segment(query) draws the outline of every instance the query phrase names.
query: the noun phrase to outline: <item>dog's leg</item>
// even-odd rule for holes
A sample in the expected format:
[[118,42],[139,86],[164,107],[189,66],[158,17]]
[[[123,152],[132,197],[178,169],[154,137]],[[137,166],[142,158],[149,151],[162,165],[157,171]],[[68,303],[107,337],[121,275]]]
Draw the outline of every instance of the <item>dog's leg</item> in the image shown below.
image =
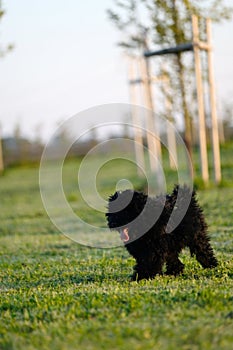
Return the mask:
[[157,258],[156,261],[149,260],[145,261],[137,261],[137,263],[134,267],[134,272],[131,278],[132,281],[138,281],[144,279],[152,279],[158,274],[162,274],[163,259],[161,258]]
[[179,254],[174,253],[172,254],[171,254],[167,257],[166,266],[166,274],[169,275],[178,275],[183,272],[184,266],[184,264],[179,260],[178,255]]
[[217,259],[215,258],[213,250],[209,242],[209,237],[203,232],[198,235],[197,234],[194,240],[189,246],[191,255],[195,255],[197,260],[202,266],[204,268],[212,268],[217,266],[218,264]]

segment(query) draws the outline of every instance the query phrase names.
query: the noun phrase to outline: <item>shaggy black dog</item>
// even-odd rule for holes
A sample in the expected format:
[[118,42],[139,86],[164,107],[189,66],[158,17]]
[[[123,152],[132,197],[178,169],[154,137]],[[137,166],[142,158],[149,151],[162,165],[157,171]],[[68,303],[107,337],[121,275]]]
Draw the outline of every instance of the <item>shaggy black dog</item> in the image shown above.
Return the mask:
[[[217,260],[214,255],[207,232],[207,225],[204,218],[203,212],[197,201],[195,191],[191,191],[187,186],[182,187],[176,186],[171,195],[163,195],[152,198],[140,192],[128,190],[117,192],[109,198],[108,211],[106,214],[108,225],[111,230],[117,230],[129,253],[136,259],[136,263],[132,280],[151,279],[157,274],[162,274],[163,264],[166,264],[166,274],[171,275],[178,275],[183,271],[184,265],[179,259],[179,254],[183,248],[188,247],[192,256],[195,255],[199,263],[205,268],[212,268],[217,266]],[[171,215],[173,211],[180,215],[180,222],[172,222]]]

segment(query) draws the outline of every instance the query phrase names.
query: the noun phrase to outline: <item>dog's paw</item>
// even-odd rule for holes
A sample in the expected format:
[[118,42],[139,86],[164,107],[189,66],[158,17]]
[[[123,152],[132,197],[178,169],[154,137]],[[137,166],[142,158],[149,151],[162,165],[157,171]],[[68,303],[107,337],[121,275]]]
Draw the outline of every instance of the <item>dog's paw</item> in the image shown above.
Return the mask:
[[138,281],[138,273],[134,272],[130,277],[130,281],[133,282]]

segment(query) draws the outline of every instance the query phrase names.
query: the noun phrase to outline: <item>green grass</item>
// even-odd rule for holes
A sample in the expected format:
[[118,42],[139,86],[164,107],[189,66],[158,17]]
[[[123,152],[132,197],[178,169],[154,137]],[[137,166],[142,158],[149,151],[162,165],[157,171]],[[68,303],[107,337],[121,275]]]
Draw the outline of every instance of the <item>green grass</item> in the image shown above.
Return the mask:
[[[186,251],[181,255],[186,267],[183,275],[178,277],[157,276],[153,281],[128,282],[134,262],[123,248],[105,249],[89,248],[73,242],[61,234],[49,220],[41,202],[38,183],[38,168],[17,168],[9,170],[0,179],[1,219],[0,234],[0,350],[73,350],[112,349],[175,350],[232,349],[233,343],[233,189],[232,177],[233,165],[232,155],[233,147],[225,147],[223,154],[223,168],[224,180],[227,185],[217,189],[212,187],[204,191],[199,191],[199,199],[204,209],[209,226],[211,241],[219,261],[219,266],[212,270],[204,270]],[[76,172],[74,172],[74,162],[66,162],[64,172],[64,188],[66,196],[74,211],[84,219],[100,227],[105,225],[104,216],[96,211],[90,211],[76,189]],[[124,173],[139,188],[142,184],[135,176],[135,166],[117,160],[115,165],[104,167],[97,180],[98,189],[105,198],[113,191],[116,182]],[[173,175],[167,172],[171,180]]]

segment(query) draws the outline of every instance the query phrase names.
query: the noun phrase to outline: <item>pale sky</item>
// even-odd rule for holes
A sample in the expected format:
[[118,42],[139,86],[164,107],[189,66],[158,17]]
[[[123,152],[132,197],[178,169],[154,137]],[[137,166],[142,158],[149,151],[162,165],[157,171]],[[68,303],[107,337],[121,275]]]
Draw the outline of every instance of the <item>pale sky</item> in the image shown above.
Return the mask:
[[[15,49],[0,61],[0,122],[4,137],[13,131],[16,124],[20,123],[24,135],[33,137],[39,127],[45,138],[51,134],[57,123],[70,117],[81,111],[94,106],[109,103],[129,103],[129,95],[127,81],[127,67],[122,51],[116,44],[120,37],[117,31],[107,18],[106,9],[112,6],[112,0],[103,0],[99,1],[89,0],[82,1],[72,0],[66,2],[59,0],[25,0],[17,1],[9,0],[2,3],[7,13],[0,24],[0,45],[11,43],[15,44]],[[215,78],[217,87],[217,93],[219,107],[225,101],[233,100],[233,42],[232,38],[233,28],[233,21],[214,27],[213,33]]]

